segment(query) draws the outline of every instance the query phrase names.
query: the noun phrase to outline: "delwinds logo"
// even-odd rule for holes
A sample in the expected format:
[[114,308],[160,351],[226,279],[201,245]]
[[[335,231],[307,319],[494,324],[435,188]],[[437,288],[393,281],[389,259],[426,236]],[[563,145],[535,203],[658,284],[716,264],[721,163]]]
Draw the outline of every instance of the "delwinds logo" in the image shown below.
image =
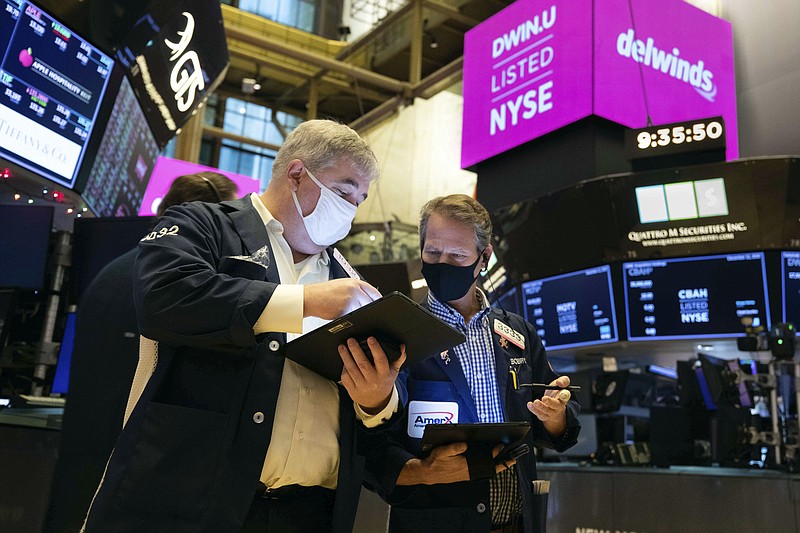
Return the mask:
[[706,68],[703,59],[695,63],[680,58],[680,51],[677,47],[673,47],[670,53],[655,46],[654,39],[649,37],[645,40],[635,39],[634,29],[630,29],[625,32],[620,33],[617,39],[617,51],[621,56],[626,57],[669,76],[689,84],[704,98],[710,102],[714,102],[717,94],[717,87],[713,80],[713,73]]

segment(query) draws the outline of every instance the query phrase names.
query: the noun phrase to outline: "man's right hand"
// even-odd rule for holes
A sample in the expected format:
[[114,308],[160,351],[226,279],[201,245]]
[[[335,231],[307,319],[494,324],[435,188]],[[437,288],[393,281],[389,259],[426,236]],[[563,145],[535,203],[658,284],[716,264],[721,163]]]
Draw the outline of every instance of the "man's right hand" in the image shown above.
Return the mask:
[[350,278],[341,278],[303,286],[304,293],[303,310],[303,316],[314,316],[328,320],[333,320],[381,297],[380,292],[370,284],[361,280]]
[[[422,484],[427,485],[453,483],[469,480],[469,471],[464,454],[468,448],[466,443],[461,442],[439,446],[433,449],[428,457],[424,459],[411,459],[405,464],[398,477],[396,485],[400,486],[407,485],[417,485]],[[496,472],[502,471],[516,463],[515,459],[496,465]],[[495,447],[492,451],[493,458],[498,455],[504,446],[502,444]]]

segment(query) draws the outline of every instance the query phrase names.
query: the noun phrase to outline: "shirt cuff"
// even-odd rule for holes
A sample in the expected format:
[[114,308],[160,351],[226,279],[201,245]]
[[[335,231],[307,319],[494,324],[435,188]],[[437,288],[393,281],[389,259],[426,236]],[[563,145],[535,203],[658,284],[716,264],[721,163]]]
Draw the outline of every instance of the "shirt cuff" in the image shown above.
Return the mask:
[[253,327],[255,334],[259,334],[267,332],[280,332],[301,334],[303,325],[303,285],[285,284],[278,284],[275,289],[267,304]]
[[397,411],[399,403],[399,395],[396,387],[394,385],[392,395],[387,405],[382,411],[375,415],[372,415],[365,413],[358,403],[354,402],[354,408],[358,419],[368,428],[373,428],[379,426],[385,421],[391,418]]

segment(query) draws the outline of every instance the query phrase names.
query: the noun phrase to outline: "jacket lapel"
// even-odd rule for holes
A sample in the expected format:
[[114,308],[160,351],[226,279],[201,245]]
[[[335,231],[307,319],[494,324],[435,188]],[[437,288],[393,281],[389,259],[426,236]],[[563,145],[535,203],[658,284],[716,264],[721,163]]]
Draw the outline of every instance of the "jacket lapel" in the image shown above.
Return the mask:
[[446,362],[448,358],[436,357],[436,362],[447,376],[451,382],[457,389],[463,400],[464,405],[468,406],[472,420],[477,421],[479,420],[476,408],[460,362],[452,348],[448,350],[449,356],[449,362]]
[[235,228],[241,239],[245,253],[252,254],[266,246],[269,252],[269,262],[267,268],[267,281],[274,283],[280,283],[278,268],[273,259],[273,250],[263,221],[253,205],[249,195],[239,199],[221,203],[229,210],[228,214],[232,221]]

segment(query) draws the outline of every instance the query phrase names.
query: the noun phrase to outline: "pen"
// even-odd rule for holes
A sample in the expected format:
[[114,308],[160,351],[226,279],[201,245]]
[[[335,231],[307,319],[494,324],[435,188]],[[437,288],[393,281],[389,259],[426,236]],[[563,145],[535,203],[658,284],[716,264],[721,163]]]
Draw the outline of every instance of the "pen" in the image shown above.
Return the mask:
[[580,391],[582,387],[578,386],[561,387],[554,385],[548,385],[540,383],[531,383],[529,384],[520,384],[521,387],[531,387],[535,389],[546,390],[559,390]]

